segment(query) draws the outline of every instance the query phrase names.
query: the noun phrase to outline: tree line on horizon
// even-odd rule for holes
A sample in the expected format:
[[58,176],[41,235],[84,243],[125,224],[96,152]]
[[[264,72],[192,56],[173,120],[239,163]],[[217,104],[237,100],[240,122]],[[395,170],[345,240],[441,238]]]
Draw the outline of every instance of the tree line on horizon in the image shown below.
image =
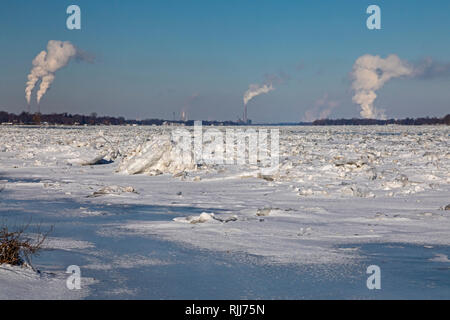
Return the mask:
[[400,125],[450,125],[450,114],[448,114],[442,118],[434,117],[430,118],[430,117],[411,118],[399,119],[390,119],[386,120],[370,119],[361,119],[357,118],[349,119],[328,119],[316,120],[312,122],[312,125],[376,125],[389,125],[393,124]]
[[[194,120],[183,121],[158,119],[146,119],[142,120],[130,119],[125,119],[124,117],[98,116],[95,112],[88,115],[70,114],[66,112],[65,113],[39,114],[32,114],[27,112],[23,112],[17,115],[13,113],[9,113],[4,111],[0,111],[0,124],[5,123],[28,125],[46,124],[53,125],[134,125],[149,125],[178,124],[183,124],[187,126],[194,126]],[[234,125],[239,124],[231,121],[201,121],[206,125]]]
[[[34,114],[23,112],[17,115],[13,113],[9,113],[4,111],[0,111],[0,123],[6,123],[26,125],[33,125],[46,123],[52,125],[149,125],[178,124],[183,124],[187,126],[195,125],[193,120],[183,121],[156,119],[134,120],[135,119],[128,120],[123,117],[99,116],[95,113],[88,115],[71,114],[67,113],[38,114]],[[388,125],[392,124],[403,125],[450,125],[450,114],[441,118],[435,117],[408,118],[402,119],[390,119],[386,120],[351,118],[353,119],[326,119],[318,120],[308,123],[304,122],[294,123],[286,123],[286,125],[312,125],[316,126],[333,125]],[[243,122],[223,121],[201,121],[205,125],[243,125]]]

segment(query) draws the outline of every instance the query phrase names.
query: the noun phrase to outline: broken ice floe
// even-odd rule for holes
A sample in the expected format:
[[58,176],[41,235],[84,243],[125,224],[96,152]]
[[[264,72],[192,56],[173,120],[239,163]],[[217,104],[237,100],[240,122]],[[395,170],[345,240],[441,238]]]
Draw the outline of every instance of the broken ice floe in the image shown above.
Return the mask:
[[150,175],[156,175],[164,173],[180,174],[187,170],[192,170],[196,168],[194,161],[183,157],[182,150],[176,146],[176,142],[167,137],[161,137],[149,141],[139,146],[128,154],[122,161],[117,171],[120,172],[133,175],[134,174],[144,173]]
[[180,222],[190,223],[192,224],[203,223],[214,220],[214,213],[208,213],[204,212],[197,216],[192,216],[180,218],[174,218],[173,221]]
[[259,216],[269,216],[269,215],[272,210],[271,208],[265,208],[261,209],[258,209],[256,215]]
[[437,262],[446,263],[450,263],[450,260],[447,255],[443,254],[436,254],[434,258],[429,259],[430,261]]
[[290,209],[288,210],[278,209],[280,208],[264,207],[266,208],[258,209],[256,212],[256,216],[262,217],[269,216],[278,216],[286,214],[288,211],[292,211]]
[[234,222],[232,221],[237,221],[237,217],[238,216],[234,215],[227,217],[217,216],[213,213],[208,213],[204,212],[197,216],[193,216],[183,217],[174,218],[173,221],[178,222],[190,223],[191,224],[203,223],[211,221],[218,221],[223,223]]
[[78,165],[84,166],[91,165],[95,165],[100,163],[103,161],[107,154],[105,153],[95,154],[91,154],[88,152],[85,154],[80,154],[78,157],[71,159],[68,160],[68,163]]
[[97,191],[93,192],[93,194],[87,197],[99,197],[105,195],[119,195],[125,193],[137,193],[137,192],[133,187],[129,186],[125,187],[114,185],[110,186],[107,186],[102,188]]

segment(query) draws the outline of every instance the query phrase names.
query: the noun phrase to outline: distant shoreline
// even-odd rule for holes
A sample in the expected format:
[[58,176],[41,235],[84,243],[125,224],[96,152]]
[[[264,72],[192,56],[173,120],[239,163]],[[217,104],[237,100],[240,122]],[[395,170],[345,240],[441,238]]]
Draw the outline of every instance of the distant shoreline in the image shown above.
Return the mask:
[[[79,126],[114,125],[136,125],[159,126],[163,125],[184,126],[194,126],[194,120],[183,121],[179,120],[149,119],[142,120],[126,119],[122,117],[98,116],[94,113],[90,115],[74,115],[66,113],[56,114],[32,114],[25,112],[17,115],[13,113],[9,113],[4,111],[0,111],[0,125],[10,125],[39,126],[46,125],[51,126],[56,125]],[[434,118],[427,117],[383,120],[354,118],[350,119],[328,119],[316,120],[312,122],[295,122],[289,123],[285,122],[275,123],[244,123],[240,121],[220,121],[202,120],[202,124],[206,126],[329,126],[334,126],[345,125],[349,126],[372,125],[450,125],[450,113],[442,118],[432,117]]]

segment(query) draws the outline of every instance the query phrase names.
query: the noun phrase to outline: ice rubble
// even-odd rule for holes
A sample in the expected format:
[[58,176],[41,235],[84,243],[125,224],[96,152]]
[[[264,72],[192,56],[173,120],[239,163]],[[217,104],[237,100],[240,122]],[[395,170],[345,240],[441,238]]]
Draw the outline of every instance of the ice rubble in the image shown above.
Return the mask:
[[119,195],[125,193],[137,193],[137,191],[131,186],[124,187],[116,185],[113,185],[109,186],[103,187],[97,191],[93,192],[94,193],[88,197],[99,197],[105,195]]
[[[150,139],[124,154],[117,171],[128,174],[137,174],[142,173],[150,175],[169,173],[184,179],[189,172],[194,171],[198,173],[194,180],[199,182],[208,173],[225,178],[258,178],[271,183],[290,183],[300,197],[358,197],[369,198],[413,194],[435,188],[440,184],[449,182],[448,165],[450,154],[446,148],[448,141],[440,131],[427,128],[421,132],[408,128],[399,135],[397,127],[351,128],[281,128],[280,141],[280,166],[269,170],[262,171],[260,166],[247,164],[237,166],[215,165],[196,165],[192,158],[188,161],[182,157],[176,141],[172,140],[169,135],[155,134],[150,135]],[[245,152],[248,153],[248,144]]]
[[52,128],[38,128],[32,127],[26,128],[12,127],[8,130],[2,130],[2,144],[0,152],[7,156],[14,157],[23,161],[23,166],[35,166],[42,167],[65,164],[70,165],[79,165],[84,166],[113,161],[120,155],[120,147],[116,137],[106,138],[102,132],[94,128],[74,128],[70,129]]
[[[444,195],[448,194],[450,178],[449,128],[445,127],[410,127],[387,126],[383,127],[315,127],[280,128],[280,167],[263,177],[258,168],[247,165],[223,167],[209,175],[200,170],[196,174],[203,179],[198,187],[191,186],[192,202],[197,204],[205,198],[201,205],[212,207],[218,202],[225,208],[237,213],[237,222],[230,224],[217,224],[209,217],[178,218],[173,222],[131,223],[125,227],[133,231],[159,235],[170,240],[184,242],[204,248],[242,251],[272,258],[276,261],[308,263],[346,261],[345,257],[338,251],[331,248],[329,244],[382,241],[449,244],[448,231],[448,217],[440,211],[448,202]],[[202,191],[202,185],[212,193],[209,199],[202,192],[196,196],[194,190]],[[292,211],[271,208],[291,206]],[[292,198],[289,189],[297,198]],[[261,209],[261,200],[266,206]],[[303,208],[306,203],[311,207]],[[194,222],[194,226],[185,223]]]
[[448,131],[447,127],[399,127],[395,126],[365,127],[280,127],[280,166],[262,174],[261,165],[195,165],[193,158],[187,161],[166,127],[135,127],[37,128],[1,127],[1,147],[2,161],[8,160],[15,167],[45,167],[67,165],[88,165],[114,161],[118,164],[110,170],[132,175],[142,173],[150,175],[168,173],[177,178],[185,179],[193,171],[192,181],[207,181],[215,179],[246,179],[259,178],[270,184],[288,183],[300,198],[394,197],[439,189],[443,184],[450,184],[449,164]]
[[220,215],[216,215],[213,213],[211,213],[204,212],[197,216],[179,217],[173,219],[173,221],[194,224],[216,221],[224,223],[238,221],[238,219],[237,215],[228,216]]
[[74,158],[66,160],[71,164],[74,164],[83,166],[88,165],[94,165],[100,163],[105,158],[107,154],[105,153],[96,154],[94,151],[90,150],[86,150],[80,153]]
[[[208,136],[202,136],[202,148],[200,152],[200,159],[196,159],[196,155],[192,144],[185,145],[186,141],[181,137],[164,132],[161,134],[153,134],[148,137],[146,141],[137,146],[127,153],[124,153],[120,164],[117,169],[117,172],[131,175],[138,174],[146,174],[152,176],[162,174],[171,174],[175,177],[185,179],[192,172],[199,172],[203,174],[211,174],[213,175],[222,173],[230,177],[239,178],[255,177],[269,181],[273,181],[277,168],[270,167],[270,162],[258,160],[258,164],[252,164],[246,163],[236,166],[240,158],[237,152],[240,144],[244,146],[243,152],[247,161],[249,157],[249,145],[244,143],[245,137],[238,135],[234,137],[235,146],[233,144],[234,152],[233,156],[225,152],[225,146],[222,144],[213,145],[214,139]],[[203,178],[198,175],[192,178],[192,181],[199,181]],[[270,154],[269,146],[265,145],[265,153]],[[225,134],[226,127],[221,133]],[[259,150],[263,154],[263,150]],[[187,146],[188,150],[184,149]]]
[[127,154],[116,171],[132,175],[135,174],[144,173],[150,175],[156,175],[166,173],[178,174],[189,170],[193,170],[197,167],[192,158],[188,161],[190,159],[183,158],[182,149],[177,147],[177,142],[166,136],[160,137],[156,136],[155,138],[142,144],[137,146],[134,150]]
[[214,220],[214,213],[208,213],[204,212],[197,216],[191,216],[184,218],[174,218],[173,221],[180,222],[185,222],[193,224],[202,223]]
[[[402,241],[412,243],[429,243],[450,244],[448,226],[450,215],[446,214],[450,181],[450,128],[441,126],[407,127],[393,126],[356,127],[280,127],[280,166],[271,172],[262,174],[259,165],[199,166],[181,159],[175,141],[171,140],[167,127],[102,127],[103,135],[98,127],[76,128],[0,128],[0,173],[23,172],[27,174],[48,174],[54,180],[42,192],[56,192],[60,189],[71,197],[85,197],[94,190],[103,194],[122,194],[118,197],[97,198],[96,201],[152,205],[199,207],[206,211],[221,208],[236,216],[231,223],[218,223],[222,216],[210,214],[168,221],[156,221],[148,225],[130,222],[129,228],[170,239],[216,250],[224,249],[277,257],[276,261],[330,261],[340,256],[332,246],[337,243],[377,241]],[[67,162],[89,153],[95,157],[106,154],[104,159],[115,161],[109,165],[86,168],[71,167]],[[8,181],[8,192],[21,191],[32,186]],[[141,193],[135,194],[122,189],[131,185]],[[150,175],[169,174],[156,177],[138,176],[138,172]],[[105,185],[113,188],[109,190],[98,189]],[[194,173],[195,179],[182,179]],[[134,176],[112,174],[116,171]],[[72,182],[63,182],[68,176]],[[175,191],[182,191],[182,198]]]

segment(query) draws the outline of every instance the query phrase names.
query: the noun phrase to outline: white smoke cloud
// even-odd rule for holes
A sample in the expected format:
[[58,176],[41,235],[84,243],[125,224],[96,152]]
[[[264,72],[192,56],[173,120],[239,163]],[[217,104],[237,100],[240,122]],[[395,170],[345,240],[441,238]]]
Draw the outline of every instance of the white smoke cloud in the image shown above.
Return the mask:
[[40,52],[34,59],[32,63],[33,67],[28,77],[25,91],[27,103],[30,104],[32,91],[35,87],[37,82],[41,79],[40,87],[37,93],[37,100],[38,104],[51,85],[55,78],[54,72],[66,66],[72,58],[77,57],[77,50],[74,45],[67,41],[64,42],[55,40],[50,40],[47,45],[47,51]]
[[405,76],[414,76],[414,68],[405,61],[400,59],[397,55],[393,54],[384,59],[379,56],[367,55],[358,58],[353,67],[352,75],[353,79],[352,88],[355,92],[352,100],[361,106],[361,111],[360,113],[362,117],[375,119],[376,118],[385,118],[383,110],[377,110],[374,106],[374,102],[377,97],[376,91],[383,87],[385,83],[394,78]]
[[244,107],[243,120],[246,121],[248,120],[247,115],[247,103],[257,96],[262,94],[266,94],[276,89],[275,88],[274,85],[280,85],[291,79],[290,75],[282,71],[276,74],[264,74],[264,80],[262,85],[258,84],[250,84],[248,90],[244,94],[243,99],[244,103]]
[[274,88],[272,84],[271,83],[269,84],[260,85],[256,84],[251,84],[248,89],[245,93],[243,98],[245,106],[250,100],[251,100],[255,97],[261,94],[265,94],[270,92],[274,90]]
[[312,122],[316,120],[326,119],[332,113],[333,109],[340,105],[340,101],[330,99],[328,93],[326,93],[314,103],[314,107],[306,111],[303,117],[302,121],[308,122]]
[[194,93],[188,97],[187,98],[181,110],[182,120],[187,120],[188,114],[192,106],[195,102],[201,98],[200,94],[198,93]]
[[262,94],[266,94],[271,91],[275,90],[274,85],[279,85],[283,84],[291,79],[290,75],[282,71],[273,75],[268,73],[264,75],[264,80],[262,85],[256,84],[250,84],[248,89],[245,93],[243,98],[244,102],[244,105],[248,105],[246,104],[255,97]]

